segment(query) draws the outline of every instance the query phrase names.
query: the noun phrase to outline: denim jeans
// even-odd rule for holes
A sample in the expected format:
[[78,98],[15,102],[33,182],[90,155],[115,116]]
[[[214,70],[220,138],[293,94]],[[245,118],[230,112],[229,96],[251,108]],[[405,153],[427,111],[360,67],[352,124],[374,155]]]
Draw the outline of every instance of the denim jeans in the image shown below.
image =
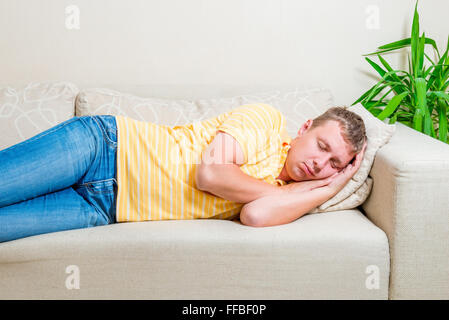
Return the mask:
[[0,151],[0,242],[52,232],[105,225],[115,223],[117,185],[116,174],[117,130],[115,117],[110,115],[73,117],[27,140]]

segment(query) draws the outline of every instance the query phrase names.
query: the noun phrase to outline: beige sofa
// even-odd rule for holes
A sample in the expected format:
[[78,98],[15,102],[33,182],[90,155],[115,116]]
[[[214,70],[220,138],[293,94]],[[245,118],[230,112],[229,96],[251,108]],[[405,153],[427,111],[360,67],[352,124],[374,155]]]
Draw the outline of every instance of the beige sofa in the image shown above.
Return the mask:
[[[136,223],[126,223],[40,235],[0,244],[0,299],[449,299],[449,147],[399,123],[391,141],[378,151],[370,175],[374,182],[371,194],[361,207],[350,210],[309,214],[289,224],[264,228],[255,228],[242,225],[239,221],[217,220],[152,221]],[[291,94],[266,94],[193,101],[154,99],[144,100],[117,92],[79,89],[73,83],[30,84],[21,88],[2,88],[0,99],[1,150],[76,115],[89,114],[122,114],[167,124],[180,123],[211,116],[235,105],[253,99],[280,105],[288,115],[290,135],[296,133],[295,126],[309,116],[308,112],[333,105],[332,95],[325,89],[303,89]]]

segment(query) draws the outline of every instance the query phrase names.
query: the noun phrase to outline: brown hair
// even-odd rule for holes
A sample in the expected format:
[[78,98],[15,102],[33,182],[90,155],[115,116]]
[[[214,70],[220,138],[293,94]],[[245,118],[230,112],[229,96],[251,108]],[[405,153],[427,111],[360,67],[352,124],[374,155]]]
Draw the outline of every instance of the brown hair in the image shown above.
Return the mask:
[[347,110],[346,105],[341,107],[332,107],[322,114],[314,119],[312,124],[311,129],[315,128],[331,120],[338,122],[341,130],[343,139],[352,147],[352,153],[359,153],[361,150],[366,139],[367,139],[365,126],[362,118],[357,114],[351,111]]

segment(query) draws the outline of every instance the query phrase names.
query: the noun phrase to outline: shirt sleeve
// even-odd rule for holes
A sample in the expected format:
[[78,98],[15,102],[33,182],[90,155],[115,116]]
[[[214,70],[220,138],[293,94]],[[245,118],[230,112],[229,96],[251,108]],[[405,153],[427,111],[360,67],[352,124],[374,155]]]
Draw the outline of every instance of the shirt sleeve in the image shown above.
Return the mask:
[[283,124],[283,117],[279,110],[267,104],[258,103],[256,104],[250,104],[242,105],[230,111],[221,124],[217,127],[217,131],[223,131],[233,136],[240,145],[244,154],[244,162],[251,164],[257,152],[266,148],[273,134],[280,132]]

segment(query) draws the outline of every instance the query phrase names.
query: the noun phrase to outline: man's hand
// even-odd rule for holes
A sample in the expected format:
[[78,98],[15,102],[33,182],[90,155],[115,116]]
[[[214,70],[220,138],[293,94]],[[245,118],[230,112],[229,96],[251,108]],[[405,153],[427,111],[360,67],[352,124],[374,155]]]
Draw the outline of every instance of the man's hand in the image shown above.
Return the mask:
[[326,186],[331,182],[333,178],[337,173],[334,174],[334,175],[323,179],[311,180],[302,181],[289,183],[280,187],[282,190],[291,193],[303,193],[317,188]]
[[351,163],[347,165],[344,169],[331,176],[331,180],[329,184],[324,187],[328,188],[331,195],[334,196],[345,186],[358,170],[361,164],[367,145],[366,141],[361,151],[355,156],[355,160]]

